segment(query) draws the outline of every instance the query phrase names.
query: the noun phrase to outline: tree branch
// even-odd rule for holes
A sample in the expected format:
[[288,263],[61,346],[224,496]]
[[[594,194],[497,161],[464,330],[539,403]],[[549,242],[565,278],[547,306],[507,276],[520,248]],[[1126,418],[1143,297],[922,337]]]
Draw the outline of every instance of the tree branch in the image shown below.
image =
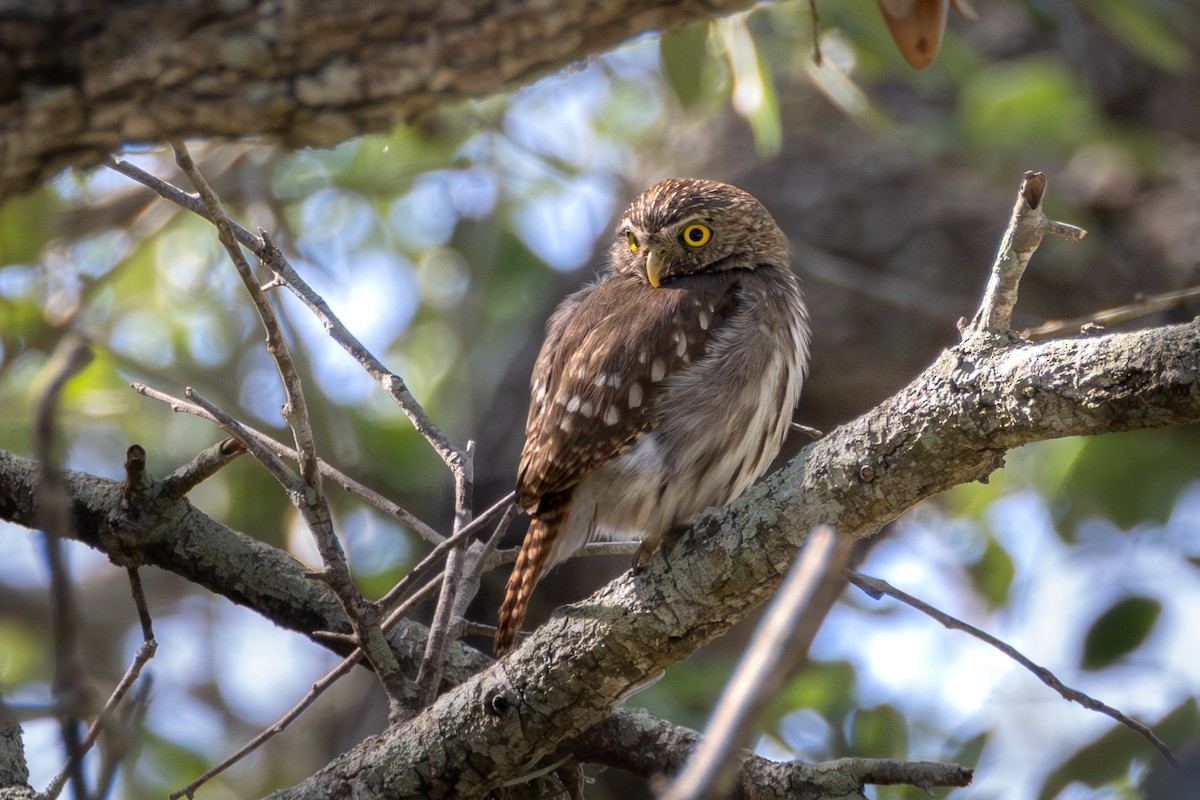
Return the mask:
[[[866,536],[917,503],[952,486],[988,476],[1011,447],[1051,438],[1200,422],[1200,322],[1127,333],[1039,343],[1012,342],[996,349],[976,340],[949,349],[907,387],[863,416],[830,432],[727,509],[704,516],[673,551],[669,570],[661,557],[652,558],[638,576],[625,575],[585,601],[558,613],[502,665],[468,677],[492,663],[488,657],[457,643],[448,651],[445,680],[462,683],[410,723],[367,741],[282,797],[299,797],[308,789],[328,796],[349,764],[362,766],[358,778],[400,788],[425,779],[456,791],[475,791],[521,773],[527,764],[566,741],[587,759],[588,728],[607,717],[625,693],[718,634],[768,598],[809,529],[823,521],[852,536]],[[305,636],[317,630],[347,630],[345,618],[325,585],[305,579],[302,566],[287,554],[223,527],[182,501],[158,501],[133,520],[121,516],[119,483],[67,472],[76,535],[120,564],[153,564],[176,572]],[[0,518],[32,526],[35,463],[0,451]],[[405,620],[387,637],[405,674],[415,676],[423,650],[425,627]],[[635,736],[631,712],[621,711],[615,724]],[[504,748],[511,748],[511,761],[492,760]],[[347,655],[344,644],[321,643]]]
[[527,770],[559,745],[607,717],[626,694],[724,631],[769,597],[810,529],[824,522],[851,536],[868,536],[913,505],[954,485],[983,478],[999,467],[1008,448],[1046,439],[1200,421],[1200,320],[1196,323],[1088,339],[990,346],[976,338],[946,351],[911,384],[870,412],[828,434],[726,509],[703,515],[671,554],[669,568],[661,555],[651,559],[637,575],[626,574],[584,601],[561,609],[507,659],[450,691],[414,720],[363,742],[302,783],[272,796],[281,799],[334,795],[350,789],[346,775],[400,795],[432,792],[431,797],[477,795]]
[[927,615],[949,629],[962,631],[995,648],[1025,668],[1046,685],[1057,692],[1065,699],[1106,715],[1142,736],[1176,769],[1181,769],[1181,765],[1168,745],[1146,725],[1131,718],[1122,712],[1080,691],[1066,685],[1048,669],[1034,662],[1012,646],[976,627],[956,618],[893,586],[886,581],[856,572],[849,571],[850,582],[877,601],[887,595]]
[[31,188],[65,168],[96,165],[124,145],[193,137],[273,136],[291,147],[330,146],[366,132],[381,131],[458,100],[514,89],[647,31],[672,29],[702,17],[732,13],[753,5],[753,0],[671,0],[650,5],[633,0],[495,4],[487,0],[406,3],[305,0],[280,4],[263,0],[229,3],[176,0],[148,4],[109,0],[81,3],[58,0],[16,0],[0,12],[0,199]]
[[819,620],[807,625],[802,624],[812,607],[829,607],[820,601],[822,594],[836,597],[846,583],[841,573],[851,554],[850,540],[838,540],[835,532],[827,526],[820,526],[813,531],[767,610],[711,713],[703,738],[674,782],[661,796],[665,800],[702,800],[728,797],[745,758],[744,749],[758,729],[759,718],[768,704],[785,685],[797,668],[807,660],[809,649],[819,627]]

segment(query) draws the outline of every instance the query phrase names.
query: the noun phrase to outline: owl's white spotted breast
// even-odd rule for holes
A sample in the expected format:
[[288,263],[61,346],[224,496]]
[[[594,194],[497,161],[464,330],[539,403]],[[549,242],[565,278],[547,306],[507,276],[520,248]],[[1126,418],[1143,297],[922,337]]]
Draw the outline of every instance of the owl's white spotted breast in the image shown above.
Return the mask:
[[[588,542],[600,539],[643,538],[654,550],[665,534],[709,506],[725,505],[743,492],[769,466],[786,437],[805,374],[808,344],[806,317],[795,276],[786,268],[766,267],[737,273],[728,286],[734,308],[724,307],[721,323],[705,339],[704,353],[650,385],[654,388],[653,416],[646,433],[605,463],[582,477],[574,488],[571,514],[553,549],[550,564],[563,559]],[[698,312],[672,329],[670,341],[704,334]],[[701,298],[700,309],[715,315],[718,302],[709,311],[709,298]]]

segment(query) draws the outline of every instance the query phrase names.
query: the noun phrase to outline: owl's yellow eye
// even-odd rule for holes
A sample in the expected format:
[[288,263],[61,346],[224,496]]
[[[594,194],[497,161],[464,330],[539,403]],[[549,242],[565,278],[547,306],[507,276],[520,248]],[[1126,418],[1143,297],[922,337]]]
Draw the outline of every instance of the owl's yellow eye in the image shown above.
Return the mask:
[[628,232],[626,234],[629,247],[632,252],[636,252],[639,247],[636,237],[633,232]]
[[712,236],[712,230],[708,226],[698,223],[694,223],[687,226],[683,231],[681,237],[682,241],[686,244],[693,247],[699,247],[703,246],[709,242]]

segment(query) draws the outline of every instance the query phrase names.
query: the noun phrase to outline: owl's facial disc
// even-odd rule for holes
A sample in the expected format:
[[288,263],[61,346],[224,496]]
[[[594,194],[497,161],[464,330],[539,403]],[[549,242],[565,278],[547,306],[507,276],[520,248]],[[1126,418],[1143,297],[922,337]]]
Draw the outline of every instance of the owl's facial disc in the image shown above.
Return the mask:
[[690,217],[650,234],[627,224],[622,226],[629,250],[641,264],[648,281],[654,289],[675,276],[698,271],[706,264],[701,253],[713,238],[713,231],[707,221],[696,217]]

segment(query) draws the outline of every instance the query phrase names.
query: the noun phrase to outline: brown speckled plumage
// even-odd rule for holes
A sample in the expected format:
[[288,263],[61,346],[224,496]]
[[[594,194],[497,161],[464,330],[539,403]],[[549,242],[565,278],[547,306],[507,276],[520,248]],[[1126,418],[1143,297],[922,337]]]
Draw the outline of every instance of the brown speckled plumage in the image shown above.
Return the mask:
[[733,186],[709,181],[674,178],[651,187],[631,204],[618,226],[612,250],[613,272],[565,299],[552,316],[533,374],[531,402],[517,483],[518,505],[533,516],[501,608],[495,651],[501,656],[512,648],[532,589],[543,570],[566,558],[591,540],[641,538],[636,564],[648,559],[670,533],[707,507],[728,504],[768,467],[787,433],[807,365],[808,325],[798,283],[790,268],[786,238],[759,201]]

